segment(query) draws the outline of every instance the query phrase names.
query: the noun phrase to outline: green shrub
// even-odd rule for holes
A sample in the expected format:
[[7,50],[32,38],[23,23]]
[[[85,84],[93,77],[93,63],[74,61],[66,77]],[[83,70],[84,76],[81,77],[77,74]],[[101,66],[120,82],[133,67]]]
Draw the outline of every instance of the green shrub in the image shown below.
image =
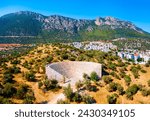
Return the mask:
[[109,95],[107,96],[107,100],[109,104],[116,104],[118,96],[116,93],[115,94]]
[[48,63],[52,62],[53,58],[52,56],[48,56],[46,60]]
[[75,92],[72,100],[75,102],[81,102],[82,100],[82,99],[81,95],[77,92]]
[[143,96],[148,96],[149,94],[149,93],[147,89],[143,89],[141,92]]
[[10,99],[2,97],[1,95],[0,98],[0,104],[12,104],[12,101]]
[[21,72],[21,69],[19,67],[15,66],[11,67],[9,67],[5,73],[6,74],[17,74]]
[[138,64],[136,68],[139,70],[141,70],[143,68],[139,65]]
[[139,87],[135,84],[131,85],[133,86],[128,87],[127,91],[126,89],[126,94],[128,99],[132,99],[133,95],[135,95],[139,89]]
[[119,74],[121,78],[124,78],[126,76],[125,72],[120,72]]
[[46,79],[43,83],[44,87],[45,85],[46,90],[49,90],[54,89],[60,87],[58,85],[58,81],[54,79],[50,80]]
[[142,73],[146,73],[147,71],[142,69],[141,71]]
[[83,84],[79,79],[78,83],[77,81],[75,85],[77,90],[81,90],[80,89],[83,85]]
[[109,92],[112,92],[117,90],[117,88],[118,84],[114,82],[111,82],[109,85],[109,89],[108,87]]
[[12,97],[16,92],[16,87],[15,89],[11,83],[6,83],[4,86],[3,93],[4,97]]
[[117,72],[116,74],[113,70],[110,74],[111,75],[117,79],[121,80],[120,79],[120,78],[117,74]]
[[71,61],[75,61],[75,57],[70,57],[69,60]]
[[91,104],[96,103],[96,100],[92,97],[88,95],[84,95],[83,94],[82,99],[85,104]]
[[108,84],[113,81],[111,77],[109,76],[103,76],[102,78],[106,84]]
[[66,54],[62,54],[61,57],[65,60],[67,60],[69,56]]
[[86,74],[84,72],[83,77],[85,80],[90,80],[90,77]]
[[118,66],[121,67],[125,66],[125,65],[122,61],[118,61]]
[[40,89],[43,85],[44,84],[40,81],[39,83],[38,81],[38,88]]
[[150,80],[147,81],[149,88],[150,86]]
[[20,67],[13,66],[13,70],[14,72],[12,73],[16,74],[21,73],[21,71]]
[[28,68],[29,65],[27,61],[25,61],[22,65],[23,67]]
[[59,99],[58,101],[57,99],[57,104],[70,104],[70,101],[66,100]]
[[4,94],[3,93],[3,88],[4,88],[0,82],[0,95]]
[[116,64],[114,63],[108,63],[108,68],[112,70],[116,70]]
[[3,78],[3,82],[4,84],[7,83],[14,83],[14,79],[13,81],[14,76],[10,73],[5,73],[7,74],[4,74]]
[[140,84],[137,86],[139,87],[139,91],[142,91],[144,87],[144,85]]
[[92,72],[90,75],[91,80],[94,81],[98,81],[99,79],[99,77],[96,72]]
[[130,85],[131,80],[130,76],[126,75],[124,78],[125,81],[127,85]]
[[145,66],[145,67],[149,67],[150,65],[150,64],[146,63]]
[[66,87],[64,87],[64,91],[63,92],[67,99],[69,99],[71,101],[73,97],[73,91],[70,84]]
[[90,91],[97,92],[98,90],[98,88],[94,85],[90,85],[88,89]]
[[120,95],[123,95],[124,93],[124,89],[119,83],[117,86],[117,89]]
[[36,75],[32,72],[27,72],[26,74],[25,72],[25,77],[28,81],[32,82],[36,81],[35,76]]
[[26,94],[24,99],[23,102],[25,104],[33,104],[35,100],[35,97],[33,92],[31,90],[30,92]]
[[89,90],[89,89],[91,85],[91,81],[90,80],[86,80],[84,83],[86,89]]
[[136,79],[137,78],[139,77],[139,70],[141,70],[141,66],[139,64],[136,68],[136,66],[132,66],[131,69],[130,69]]
[[28,85],[23,84],[25,85],[20,85],[18,89],[17,90],[16,97],[19,99],[24,99],[25,96],[28,91],[28,87],[29,89]]
[[14,60],[13,61],[12,59],[11,64],[20,64],[21,61],[16,59]]

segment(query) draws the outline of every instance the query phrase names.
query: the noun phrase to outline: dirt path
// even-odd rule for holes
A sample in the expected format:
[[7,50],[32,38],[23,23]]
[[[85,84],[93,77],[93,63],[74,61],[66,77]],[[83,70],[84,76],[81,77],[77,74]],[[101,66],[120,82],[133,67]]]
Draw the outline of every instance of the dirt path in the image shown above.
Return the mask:
[[32,90],[33,90],[36,98],[36,102],[39,103],[47,100],[49,96],[43,93],[41,89],[38,89],[38,83],[37,83],[32,86]]
[[51,92],[44,93],[41,89],[38,89],[38,83],[32,85],[32,89],[34,92],[36,99],[36,103],[47,102],[49,104],[56,104],[58,99],[64,99],[65,97],[63,93],[62,92],[62,91],[55,93],[51,91]]
[[57,94],[47,103],[50,104],[56,104],[57,102],[57,100],[61,99],[65,99],[65,97],[63,93],[59,93],[61,94]]

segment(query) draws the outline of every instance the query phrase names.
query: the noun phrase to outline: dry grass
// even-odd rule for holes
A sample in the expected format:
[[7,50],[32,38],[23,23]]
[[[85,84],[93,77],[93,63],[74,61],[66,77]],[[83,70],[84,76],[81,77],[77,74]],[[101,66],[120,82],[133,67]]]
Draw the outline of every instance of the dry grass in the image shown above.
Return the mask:
[[[140,75],[138,79],[135,79],[131,71],[130,70],[131,65],[130,64],[127,68],[128,72],[127,70],[126,74],[131,76],[131,79],[132,81],[130,85],[137,84],[137,85],[140,84],[144,86],[145,88],[150,89],[150,86],[149,88],[147,82],[150,78],[150,67],[146,67],[143,65],[141,65],[142,69],[146,70],[148,72],[146,73],[139,72]],[[150,96],[146,96],[145,98],[139,90],[136,95],[135,93],[134,97],[133,95],[133,100],[130,100],[126,98],[126,95],[121,96],[120,94],[117,100],[117,103],[120,104],[150,104]],[[96,100],[98,104],[104,104],[108,103],[107,100],[107,95],[110,95],[111,93],[112,92],[108,92],[107,87],[107,85],[103,86],[105,87],[101,87],[100,86],[99,91],[95,92],[89,92],[89,94],[93,96]],[[125,91],[128,87],[125,82],[124,79],[119,80],[114,78],[115,77],[111,77],[113,78],[113,82],[116,82],[122,85],[124,87]],[[114,93],[118,93],[116,92],[118,91],[114,92]]]
[[[55,56],[54,51],[58,50],[62,49],[61,48],[50,46],[52,45],[42,45],[30,52],[25,56],[19,57],[20,61],[21,59],[21,64],[16,65],[21,68],[21,72],[24,72],[31,71],[21,65],[26,61],[29,62],[33,60],[37,63],[40,68],[40,71],[35,74],[37,80],[39,80],[36,82],[29,82],[23,77],[21,73],[20,74],[16,74],[13,76],[15,76],[14,80],[15,80],[17,84],[15,85],[25,84],[29,85],[29,86],[33,91],[35,95],[36,101],[35,99],[35,103],[40,103],[45,101],[49,102],[50,101],[58,95],[62,93],[62,89],[56,92],[50,91],[45,92],[38,88],[38,82],[39,81],[43,80],[45,76],[45,74],[39,72],[43,72],[40,66],[43,64],[38,60],[42,60],[48,56],[51,55],[54,57],[53,62],[58,61],[60,61],[56,55]],[[146,67],[143,65],[141,65],[142,68],[148,72],[146,73],[139,72],[140,76],[139,75],[139,79],[135,79],[131,71],[130,70],[131,65],[130,64],[127,68],[126,74],[131,76],[131,81],[132,79],[131,85],[134,84],[141,84],[145,86],[145,87],[149,89],[150,87],[148,87],[147,82],[150,78],[150,67]],[[143,96],[142,95],[140,91],[138,91],[138,93],[133,96],[133,100],[128,100],[126,97],[126,95],[121,96],[120,94],[117,101],[118,104],[138,104],[142,103],[146,104],[150,104],[150,96],[145,97]],[[107,95],[113,94],[109,92],[108,93],[107,86],[109,85],[105,85],[102,87],[97,86],[99,90],[96,92],[87,92],[92,96],[93,96],[97,103],[100,104],[104,104],[108,103],[107,100]],[[113,82],[116,82],[122,85],[124,87],[125,91],[128,87],[125,82],[124,79],[119,80],[113,77],[112,76]],[[22,103],[22,100],[15,99],[11,99],[16,103]],[[9,67],[13,65],[10,62],[9,61],[7,64]],[[2,79],[2,75],[0,72],[0,82]],[[3,71],[1,67],[0,70],[1,73]],[[98,61],[94,59],[93,59],[93,61]],[[32,66],[33,69],[34,65],[34,63]],[[115,93],[117,93],[116,91]],[[38,52],[39,51],[41,52]]]

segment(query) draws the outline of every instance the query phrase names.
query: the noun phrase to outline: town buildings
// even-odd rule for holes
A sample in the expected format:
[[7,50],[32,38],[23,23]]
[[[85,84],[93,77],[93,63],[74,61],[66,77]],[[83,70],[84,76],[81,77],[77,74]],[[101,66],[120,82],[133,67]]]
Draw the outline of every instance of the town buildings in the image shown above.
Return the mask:
[[136,63],[143,64],[147,63],[150,59],[150,51],[149,50],[145,51],[141,51],[133,50],[130,49],[130,51],[128,50],[129,51],[126,50],[118,52],[117,53],[118,56],[123,59],[126,59],[134,61]]
[[79,49],[90,50],[99,50],[104,52],[108,52],[112,50],[117,48],[117,46],[116,46],[109,42],[110,43],[106,42],[102,42],[98,41],[99,42],[91,42],[85,43],[77,42],[73,42],[72,45],[73,46]]

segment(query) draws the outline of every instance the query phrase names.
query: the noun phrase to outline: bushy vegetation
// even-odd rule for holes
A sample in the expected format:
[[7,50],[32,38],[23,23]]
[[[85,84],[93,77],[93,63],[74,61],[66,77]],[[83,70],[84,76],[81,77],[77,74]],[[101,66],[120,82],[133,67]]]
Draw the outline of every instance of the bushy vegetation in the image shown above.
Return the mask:
[[23,102],[23,103],[28,104],[33,104],[35,100],[35,97],[33,92],[32,91],[26,94],[24,99]]
[[59,89],[58,81],[54,79],[51,80],[47,79],[43,81],[43,84],[41,81],[41,86],[44,85],[44,86],[47,91],[50,90]]
[[123,95],[124,93],[124,89],[121,85],[121,84],[113,82],[112,81],[109,85],[108,90],[110,92],[118,91],[119,95]]
[[118,83],[112,82],[109,84],[108,91],[111,92],[118,90],[117,89]]
[[88,90],[89,90],[91,85],[91,81],[89,80],[85,80],[84,84],[87,91]]
[[82,102],[82,97],[78,92],[74,92],[73,96],[72,101],[79,103]]
[[96,72],[92,72],[90,76],[90,79],[93,81],[98,81],[99,79],[99,77]]
[[138,64],[137,68],[136,66],[132,66],[131,69],[130,69],[136,79],[137,78],[139,77],[139,72],[141,69],[141,68]]
[[52,56],[48,56],[47,59],[48,64],[49,63],[52,62],[53,58]]
[[124,78],[124,79],[126,83],[126,85],[130,85],[131,79],[129,75],[126,75]]
[[117,86],[117,90],[121,96],[122,95],[125,93],[123,86],[120,85],[122,84],[118,84]]
[[67,60],[68,59],[68,55],[66,54],[62,54],[61,58],[62,56],[62,59]]
[[149,88],[150,86],[150,80],[147,81]]
[[38,83],[38,88],[40,89],[43,85],[43,84],[40,80]]
[[92,97],[88,95],[84,95],[83,94],[82,99],[85,104],[91,104],[96,103],[96,100]]
[[126,72],[125,74],[126,68],[121,68],[119,69],[120,73],[119,74],[121,78],[124,78],[126,74]]
[[79,79],[78,83],[77,81],[75,85],[77,90],[81,90],[80,89],[83,85],[83,84]]
[[117,79],[121,80],[120,79],[120,78],[118,74],[115,72],[113,71],[109,74],[111,75]]
[[26,72],[25,75],[24,75],[27,80],[28,81],[32,82],[36,81],[35,74],[32,72]]
[[116,70],[116,64],[111,62],[108,63],[108,68],[114,71]]
[[78,90],[77,92],[73,92],[72,87],[71,89],[70,83],[68,86],[64,88],[64,92],[63,92],[65,96],[69,101],[69,102],[73,102],[71,101],[76,102],[78,103],[83,102],[87,104],[97,103],[96,102],[96,100],[92,97],[88,95],[83,95],[79,94]]
[[16,74],[21,73],[21,69],[20,68],[16,66],[14,66],[7,68],[7,69],[5,73]]
[[57,104],[70,104],[70,101],[69,100],[65,100],[59,99],[58,101],[57,99]]
[[70,84],[66,87],[64,87],[64,91],[63,92],[67,99],[71,101],[73,97],[73,91]]
[[108,84],[113,81],[111,77],[109,76],[103,76],[102,78],[105,83]]
[[14,79],[12,78],[14,78],[13,74],[9,73],[5,73],[3,76],[3,81],[4,85],[6,83],[14,83]]
[[29,86],[24,84],[22,85],[20,85],[17,90],[16,97],[19,99],[24,99],[29,89]]
[[16,59],[15,59],[11,61],[11,64],[16,64],[14,65],[19,64],[20,64],[21,61]]
[[150,67],[150,59],[145,65],[146,67]]
[[13,103],[10,99],[2,97],[1,95],[0,98],[0,104],[12,104]]
[[1,87],[1,96],[6,97],[4,98],[9,98],[14,96],[16,92],[16,88],[13,87],[13,84],[10,83],[6,83],[3,87],[2,89]]
[[126,94],[127,98],[132,100],[133,99],[133,95],[135,95],[139,89],[138,85],[134,84],[131,86],[130,85],[126,91]]
[[107,100],[109,104],[116,104],[118,96],[115,92],[114,94],[110,95],[107,96]]
[[85,80],[90,80],[90,77],[86,74],[84,72],[83,77]]
[[[48,80],[45,75],[45,66],[47,63],[63,61],[63,60],[67,60],[75,61],[73,60],[83,61],[87,61],[98,62],[103,64],[103,75],[101,80],[96,73],[92,71],[91,75],[83,74],[84,81],[79,81],[75,84],[77,91],[73,92],[73,89],[68,87],[64,88],[64,94],[66,98],[65,100],[58,100],[58,104],[80,103],[84,103],[88,104],[91,103],[96,103],[98,98],[94,96],[94,99],[90,94],[94,93],[98,94],[102,91],[107,91],[111,92],[107,98],[108,103],[117,103],[118,96],[112,93],[116,93],[122,98],[124,93],[128,99],[132,99],[139,89],[141,95],[148,98],[150,92],[147,86],[148,84],[150,87],[150,83],[148,80],[146,86],[145,83],[140,88],[138,76],[134,76],[140,73],[146,73],[144,67],[139,65],[120,61],[120,59],[115,56],[111,52],[107,53],[98,51],[90,51],[81,50],[65,45],[58,43],[59,44],[44,45],[40,45],[40,47],[31,51],[26,53],[25,56],[16,54],[15,53],[13,57],[4,59],[0,59],[1,68],[0,69],[0,103],[32,103],[40,103],[36,102],[34,94],[32,90],[33,86],[38,86],[39,89],[36,88],[37,90],[46,95],[51,91],[55,92],[59,90],[61,93],[61,88],[58,84],[58,80]],[[137,86],[133,86],[134,82],[130,83],[132,79],[137,78],[136,80]],[[126,85],[124,85],[124,82],[121,82],[124,78]],[[130,76],[128,72],[129,71],[133,72]],[[23,84],[32,84],[29,86]],[[45,47],[46,49],[41,48]],[[30,82],[26,82],[26,80]],[[133,78],[132,74],[134,75]]]
[[142,95],[145,96],[149,96],[150,94],[150,89],[147,89],[145,88],[141,90]]

